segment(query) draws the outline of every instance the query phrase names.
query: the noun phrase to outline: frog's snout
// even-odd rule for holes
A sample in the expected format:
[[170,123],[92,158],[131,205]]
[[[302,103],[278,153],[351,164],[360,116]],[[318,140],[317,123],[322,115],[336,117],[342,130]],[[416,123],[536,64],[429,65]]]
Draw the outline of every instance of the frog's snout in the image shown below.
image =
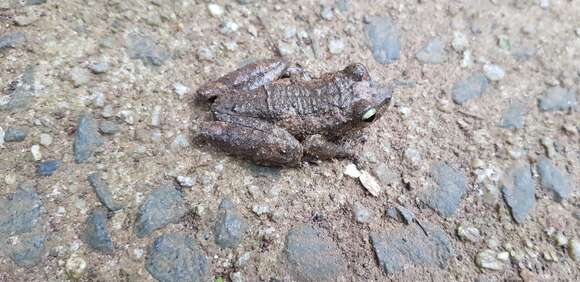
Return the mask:
[[392,93],[393,91],[392,87],[387,86],[375,85],[373,88],[373,100],[374,104],[379,105],[379,107],[382,106],[389,104],[392,97]]

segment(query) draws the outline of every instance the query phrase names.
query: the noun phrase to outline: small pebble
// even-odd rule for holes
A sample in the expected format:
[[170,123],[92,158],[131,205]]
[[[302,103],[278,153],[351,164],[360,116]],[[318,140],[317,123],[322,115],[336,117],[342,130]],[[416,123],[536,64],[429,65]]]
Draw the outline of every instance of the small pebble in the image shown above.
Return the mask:
[[83,68],[78,67],[74,67],[69,73],[70,79],[75,87],[79,87],[86,84],[90,81],[90,71]]
[[356,166],[356,165],[351,163],[347,165],[344,171],[344,174],[350,177],[355,178],[359,178],[361,174],[361,173]]
[[211,15],[215,17],[219,17],[223,15],[224,11],[222,7],[217,4],[213,3],[209,3],[211,4],[208,4],[208,9]]
[[99,130],[102,134],[111,135],[115,134],[121,131],[121,126],[115,122],[109,121],[102,121],[99,126]]
[[498,255],[495,251],[491,250],[485,250],[477,254],[476,259],[476,263],[480,268],[494,270],[498,271],[503,269],[504,267],[503,263],[499,260],[498,261],[497,255]]
[[554,234],[554,239],[558,247],[562,247],[568,244],[568,239],[562,232],[558,232]]
[[209,49],[204,47],[202,47],[197,50],[197,58],[201,61],[205,61],[209,62],[213,61],[215,56],[213,52]]
[[452,46],[453,49],[458,52],[463,52],[469,46],[469,42],[467,36],[464,34],[458,31],[454,31],[453,35]]
[[51,145],[52,143],[52,137],[48,134],[42,133],[44,134],[40,134],[39,141],[40,145],[47,147]]
[[7,142],[19,142],[24,141],[28,133],[28,131],[23,129],[13,128],[15,127],[10,127],[5,130],[4,135],[4,141]]
[[321,12],[320,14],[323,19],[329,21],[333,19],[334,17],[334,15],[331,7],[329,6],[324,6],[326,5],[322,6]]
[[43,176],[50,176],[58,169],[60,165],[60,161],[58,160],[49,160],[42,162],[37,166],[37,170],[36,171],[38,175]]
[[509,260],[510,255],[509,252],[503,251],[505,252],[501,252],[497,254],[497,259],[503,262],[508,262]]
[[485,75],[489,80],[493,81],[497,81],[501,80],[505,77],[506,73],[505,73],[504,69],[497,65],[491,64],[485,64],[483,68]]
[[42,155],[40,151],[40,146],[38,145],[33,145],[30,150],[33,158],[36,161],[40,161],[42,159]]
[[571,258],[575,261],[580,261],[580,242],[578,239],[574,238],[575,239],[571,239],[568,243],[568,251]]
[[580,28],[577,28],[575,31],[576,35],[580,37]]
[[113,109],[112,105],[105,105],[102,110],[101,115],[105,118],[109,118],[113,117]]
[[366,207],[361,204],[357,202],[353,206],[353,213],[356,221],[360,223],[367,223],[371,217],[371,213],[370,212]]
[[344,42],[340,39],[330,39],[328,45],[329,43],[328,47],[331,54],[336,55],[341,54],[343,51],[345,47],[345,46]]
[[254,205],[254,208],[253,206],[252,210],[255,214],[259,216],[263,214],[266,214],[271,213],[271,209],[269,205],[265,204],[256,204],[258,205]]
[[461,224],[457,229],[457,234],[462,240],[472,242],[478,242],[481,240],[481,236],[479,230],[476,228],[471,226],[467,226],[463,224]]
[[87,268],[87,264],[85,260],[77,254],[73,254],[66,262],[65,266],[66,270],[66,272],[71,280],[78,280],[82,277],[84,273]]
[[228,34],[234,32],[235,32],[239,29],[239,25],[235,22],[231,20],[227,19],[220,25],[220,33],[224,34]]
[[160,105],[155,105],[151,114],[151,118],[150,125],[153,127],[159,127],[161,122],[161,111],[162,109]]
[[21,15],[23,16],[18,16],[14,17],[14,23],[18,26],[26,26],[30,25],[39,19],[38,18],[38,17],[34,15]]
[[447,59],[447,53],[445,49],[445,44],[442,40],[438,38],[434,38],[425,44],[421,50],[416,54],[416,58],[423,63],[430,64],[439,64],[444,63]]
[[361,174],[359,178],[360,181],[363,186],[372,196],[377,197],[379,196],[381,191],[382,191],[381,187],[376,179],[376,178],[366,171],[361,171]]
[[181,187],[193,187],[195,183],[195,178],[186,176],[177,176],[176,181],[177,179],[177,181]]
[[188,93],[190,90],[190,88],[179,82],[178,82],[174,84],[174,91],[177,95],[179,99],[182,99],[184,95]]
[[88,66],[89,70],[95,74],[101,74],[105,73],[109,70],[109,66],[108,63],[104,62],[95,62],[97,63],[93,63]]

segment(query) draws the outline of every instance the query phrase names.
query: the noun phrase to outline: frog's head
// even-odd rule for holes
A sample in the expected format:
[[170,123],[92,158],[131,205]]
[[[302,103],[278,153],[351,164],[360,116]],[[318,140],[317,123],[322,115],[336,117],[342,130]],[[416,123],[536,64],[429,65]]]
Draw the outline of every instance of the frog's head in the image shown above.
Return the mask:
[[392,95],[392,88],[384,85],[380,85],[372,81],[368,72],[365,66],[361,64],[353,64],[348,66],[342,71],[346,76],[354,81],[353,88],[353,97],[351,105],[352,113],[352,120],[363,123],[370,123],[376,120],[387,107],[390,102]]

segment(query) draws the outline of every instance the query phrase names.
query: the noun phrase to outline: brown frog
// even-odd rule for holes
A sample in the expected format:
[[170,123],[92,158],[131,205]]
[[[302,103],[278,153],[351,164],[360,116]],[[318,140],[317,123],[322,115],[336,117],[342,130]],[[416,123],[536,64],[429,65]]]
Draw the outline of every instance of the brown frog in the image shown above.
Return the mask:
[[361,64],[352,64],[340,71],[327,73],[317,78],[298,67],[291,67],[285,60],[273,59],[251,63],[201,87],[197,92],[198,98],[210,102],[215,121],[201,122],[199,135],[202,139],[233,155],[240,156],[262,165],[281,166],[295,166],[306,160],[341,158],[356,158],[353,150],[340,143],[340,139],[348,133],[358,130],[376,121],[391,100],[392,92],[390,87],[380,86],[371,81],[367,68]]

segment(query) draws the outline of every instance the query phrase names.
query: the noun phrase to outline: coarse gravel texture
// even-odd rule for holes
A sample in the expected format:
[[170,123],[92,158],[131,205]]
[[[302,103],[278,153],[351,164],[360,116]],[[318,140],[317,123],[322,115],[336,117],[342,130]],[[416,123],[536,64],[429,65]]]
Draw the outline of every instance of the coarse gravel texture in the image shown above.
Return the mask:
[[[324,0],[320,1],[142,0],[0,0],[0,277],[0,281],[157,281],[187,280],[258,281],[334,280],[343,281],[579,281],[578,252],[580,232],[580,117],[578,99],[580,91],[580,3],[567,0],[535,1],[384,1]],[[305,163],[297,168],[282,169],[261,167],[230,157],[194,139],[198,123],[210,117],[207,106],[193,101],[197,87],[253,60],[281,56],[315,74],[339,70],[356,61],[366,64],[374,80],[383,83],[397,81],[391,106],[383,116],[363,132],[367,139],[356,146],[360,160],[354,168],[381,187],[369,192],[358,179],[344,174],[348,160]],[[453,190],[447,212],[437,212],[427,196]],[[27,131],[24,139],[14,143],[12,128]],[[236,210],[218,209],[223,198]],[[88,243],[103,247],[105,251],[94,250]],[[436,39],[435,48],[424,48]],[[512,217],[515,207],[519,224]]]

